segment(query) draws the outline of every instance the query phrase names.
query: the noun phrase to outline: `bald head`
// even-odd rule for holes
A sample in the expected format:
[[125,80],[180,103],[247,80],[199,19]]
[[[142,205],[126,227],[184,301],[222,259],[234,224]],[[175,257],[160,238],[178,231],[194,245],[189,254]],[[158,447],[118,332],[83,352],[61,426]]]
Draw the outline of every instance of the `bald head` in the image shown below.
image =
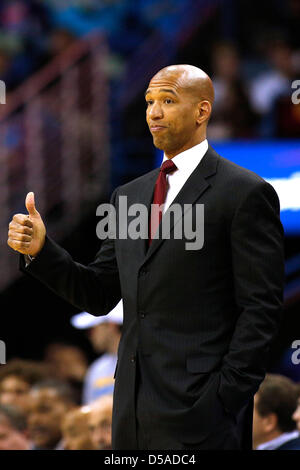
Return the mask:
[[112,419],[113,395],[104,395],[92,403],[90,407],[91,409],[89,420],[90,424],[91,437],[94,445],[99,449],[111,449],[111,431]]
[[150,81],[150,85],[157,82],[162,82],[170,78],[174,80],[179,88],[184,89],[192,93],[197,100],[208,100],[212,106],[214,99],[214,90],[212,81],[208,75],[204,71],[197,67],[186,64],[180,64],[178,65],[174,65],[168,66],[160,70]]
[[65,414],[62,423],[62,430],[64,445],[64,450],[92,450],[96,449],[91,440],[89,433],[89,422],[90,408],[86,406],[75,408]]
[[145,94],[147,104],[146,119],[156,147],[164,151],[167,158],[171,158],[198,144],[206,139],[206,129],[211,114],[214,97],[214,91],[211,79],[209,78],[207,74],[197,67],[189,65],[173,65],[164,68],[154,75],[150,82]]

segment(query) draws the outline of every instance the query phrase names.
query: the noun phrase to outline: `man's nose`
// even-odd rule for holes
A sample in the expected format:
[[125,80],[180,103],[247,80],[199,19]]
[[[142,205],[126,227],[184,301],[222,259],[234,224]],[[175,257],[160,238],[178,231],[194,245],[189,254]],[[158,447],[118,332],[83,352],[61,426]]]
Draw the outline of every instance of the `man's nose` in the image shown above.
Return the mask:
[[152,119],[160,119],[163,117],[163,113],[162,108],[160,104],[156,102],[155,104],[154,102],[149,111],[149,117]]
[[300,410],[297,408],[294,412],[292,416],[293,420],[300,420]]

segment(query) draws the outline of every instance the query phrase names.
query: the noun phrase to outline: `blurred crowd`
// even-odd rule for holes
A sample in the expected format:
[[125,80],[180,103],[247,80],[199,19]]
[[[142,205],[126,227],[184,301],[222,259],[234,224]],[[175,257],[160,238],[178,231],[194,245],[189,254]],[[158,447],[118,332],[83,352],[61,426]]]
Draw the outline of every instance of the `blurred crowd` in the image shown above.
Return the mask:
[[[0,366],[0,450],[111,450],[111,431],[114,381],[117,364],[117,356],[123,320],[123,306],[122,299],[108,315],[101,317],[95,317],[85,312],[74,315],[71,319],[72,326],[86,332],[95,352],[99,357],[90,364],[84,350],[73,344],[54,342],[47,344],[42,361],[23,360],[15,358]],[[300,450],[300,384],[283,375],[268,373],[254,397],[253,430],[253,450]]]
[[[74,382],[83,384],[87,377],[87,363],[83,352],[76,347],[61,344],[50,347],[44,361],[37,362],[14,359],[0,368],[0,450],[111,450],[111,434],[113,393],[105,388],[101,366],[98,370],[99,381],[95,375],[93,384],[94,396],[84,403],[87,397],[78,395],[78,387],[74,386]],[[254,397],[253,432],[253,450],[300,450],[300,385],[285,376],[276,374],[268,374]],[[106,369],[106,379],[113,385],[113,372],[109,377]],[[52,354],[55,349],[56,354]]]
[[[71,319],[71,324],[75,328],[85,331],[98,358],[90,364],[84,350],[73,344],[58,342],[48,343],[41,361],[24,360],[15,358],[0,366],[0,450],[111,450],[111,431],[114,381],[117,364],[117,358],[123,320],[123,306],[122,299],[107,316],[95,317],[85,312],[74,315]],[[253,431],[253,450],[300,450],[300,383],[280,374],[268,374],[254,396]]]
[[[229,35],[222,34],[222,9],[219,21],[219,32],[213,31],[206,44],[193,42],[194,54],[194,65],[202,67],[201,52],[210,58],[205,65],[213,78],[216,91],[215,107],[209,129],[209,137],[215,140],[235,138],[272,137],[299,137],[300,115],[299,107],[291,102],[292,82],[300,77],[300,45],[295,26],[300,19],[300,0],[290,0],[283,4],[274,0],[272,10],[260,14],[265,23],[265,30],[255,29],[255,15],[249,9],[249,33],[253,40],[244,41],[242,31],[231,40]],[[73,1],[41,0],[2,0],[0,7],[0,78],[5,81],[8,90],[12,90],[28,77],[79,38],[95,31],[102,31],[107,38],[110,47],[112,76],[121,80],[126,62],[141,44],[154,32],[160,31],[161,37],[167,37],[179,31],[183,7],[190,8],[190,0],[183,2],[176,0],[121,0],[81,0]],[[233,19],[237,14],[238,6],[231,5]]]
[[0,6],[0,78],[5,81],[8,90],[12,90],[33,73],[72,44],[77,39],[94,32],[102,32],[107,38],[112,55],[115,59],[116,64],[124,63],[127,57],[155,30],[159,30],[164,34],[175,28],[180,16],[179,0],[137,0],[133,2],[128,0],[2,0]]
[[114,377],[117,361],[117,354],[123,319],[122,300],[106,317],[95,317],[83,312],[72,317],[71,322],[74,327],[86,331],[93,347],[99,358],[89,364],[85,351],[73,344],[61,343],[51,343],[47,345],[42,361],[32,361],[15,358],[0,366],[0,450],[84,450],[111,449],[111,431]]
[[212,120],[208,128],[209,138],[216,140],[220,140],[261,137],[296,138],[300,136],[300,106],[292,102],[291,97],[293,92],[292,84],[300,75],[300,50],[293,50],[285,38],[272,36],[264,43],[263,54],[260,60],[242,60],[236,46],[232,43],[223,42],[215,46],[212,55],[213,80],[216,94]]

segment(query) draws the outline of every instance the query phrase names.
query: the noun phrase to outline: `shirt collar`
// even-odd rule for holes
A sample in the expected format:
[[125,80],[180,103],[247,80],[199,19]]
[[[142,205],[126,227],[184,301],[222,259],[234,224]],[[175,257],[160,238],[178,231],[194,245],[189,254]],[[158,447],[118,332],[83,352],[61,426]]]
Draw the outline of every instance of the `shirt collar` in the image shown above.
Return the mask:
[[255,449],[257,450],[273,450],[277,448],[287,442],[300,436],[298,431],[292,431],[294,432],[284,433],[277,437],[271,440],[260,445]]
[[[198,165],[208,149],[208,143],[207,138],[200,143],[194,146],[185,151],[180,153],[171,159],[177,167],[180,172],[187,172],[191,173],[196,167]],[[164,155],[162,163],[168,159],[164,153]]]

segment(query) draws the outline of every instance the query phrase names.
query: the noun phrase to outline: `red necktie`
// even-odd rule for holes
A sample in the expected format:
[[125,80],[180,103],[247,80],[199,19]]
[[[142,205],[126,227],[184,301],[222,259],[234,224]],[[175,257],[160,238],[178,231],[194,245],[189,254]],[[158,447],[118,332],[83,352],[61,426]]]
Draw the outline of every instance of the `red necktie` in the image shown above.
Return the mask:
[[162,164],[155,186],[153,202],[151,208],[151,216],[149,226],[149,247],[157,230],[162,218],[162,211],[163,207],[159,208],[165,201],[167,190],[167,182],[166,175],[169,173],[174,172],[177,168],[175,164],[171,160],[167,160]]

